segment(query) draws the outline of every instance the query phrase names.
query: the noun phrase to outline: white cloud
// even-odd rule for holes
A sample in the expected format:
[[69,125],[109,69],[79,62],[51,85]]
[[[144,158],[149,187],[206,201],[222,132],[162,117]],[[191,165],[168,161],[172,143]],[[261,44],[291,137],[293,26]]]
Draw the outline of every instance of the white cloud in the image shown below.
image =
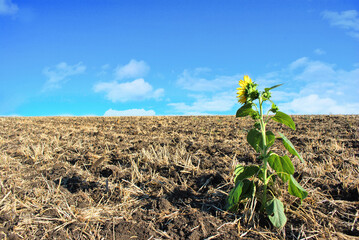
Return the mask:
[[324,19],[328,20],[331,25],[334,26],[347,30],[349,35],[358,39],[359,39],[359,21],[358,12],[355,10],[349,10],[347,11],[338,12],[330,11],[324,11],[323,10],[322,15]]
[[183,112],[180,114],[176,114],[171,116],[207,116],[216,115],[214,114],[213,114],[205,112]]
[[282,102],[277,104],[289,113],[302,114],[330,114],[328,113],[338,114],[359,113],[359,68],[357,67],[351,70],[338,69],[335,65],[324,62],[312,60],[308,58],[300,58],[290,63],[285,69],[267,74],[259,78],[263,83],[276,81],[275,84],[282,83],[286,83],[281,87],[272,91],[272,96],[274,101]]
[[[277,84],[284,83],[284,85],[272,91],[272,99],[284,110],[291,114],[359,114],[359,66],[354,64],[352,69],[340,69],[334,64],[326,62],[314,60],[307,57],[302,57],[290,63],[284,68],[278,71],[273,71],[254,78],[253,80],[258,83],[261,89],[272,86]],[[204,114],[231,111],[236,103],[235,92],[231,91],[237,86],[238,82],[244,76],[238,74],[224,78],[222,77],[216,77],[211,80],[207,77],[202,76],[209,73],[210,69],[196,69],[192,71],[185,70],[180,76],[177,81],[178,85],[187,90],[200,92],[200,94],[188,96],[195,99],[193,100],[169,103],[168,106],[173,107],[175,111],[185,114]],[[319,49],[316,53],[323,53]]]
[[182,113],[186,115],[199,115],[204,114],[208,112],[223,112],[231,110],[236,103],[237,103],[235,95],[235,92],[223,92],[210,97],[201,95],[191,96],[197,99],[193,103],[189,105],[183,102],[177,103],[169,103],[168,106],[172,106],[177,111]]
[[148,72],[150,68],[144,61],[137,61],[133,59],[127,64],[122,66],[117,66],[117,68],[115,70],[115,75],[116,79],[136,78],[144,77]]
[[340,104],[332,98],[322,98],[315,94],[309,95],[294,99],[290,102],[279,104],[280,110],[291,113],[310,114],[359,114],[359,103],[350,103]]
[[177,84],[182,88],[186,90],[201,92],[213,92],[227,88],[234,87],[238,83],[239,79],[243,77],[243,75],[225,76],[218,76],[211,80],[209,80],[200,76],[206,74],[211,71],[209,68],[197,68],[192,71],[188,70],[184,70],[182,74],[177,78]]
[[82,62],[77,63],[79,64],[72,65],[68,65],[66,62],[62,62],[58,64],[53,68],[51,68],[47,67],[43,69],[43,73],[48,79],[45,84],[43,90],[47,90],[61,87],[61,84],[67,81],[69,76],[77,75],[85,72],[86,68],[86,66],[82,64]]
[[51,116],[67,117],[74,117],[75,115],[71,113],[60,113],[62,114],[57,114]]
[[164,92],[162,88],[154,90],[152,86],[147,82],[142,78],[129,82],[119,83],[115,81],[113,82],[103,82],[99,83],[94,86],[94,92],[106,92],[106,98],[114,102],[123,102],[137,100],[143,100],[152,98],[159,99],[163,96]]
[[105,112],[104,116],[156,116],[155,111],[151,110],[139,109],[130,109],[121,111],[110,109]]
[[0,15],[12,15],[16,14],[18,10],[18,6],[10,1],[12,0],[0,0]]
[[319,48],[318,48],[314,50],[314,53],[318,55],[323,55],[327,53],[323,50]]

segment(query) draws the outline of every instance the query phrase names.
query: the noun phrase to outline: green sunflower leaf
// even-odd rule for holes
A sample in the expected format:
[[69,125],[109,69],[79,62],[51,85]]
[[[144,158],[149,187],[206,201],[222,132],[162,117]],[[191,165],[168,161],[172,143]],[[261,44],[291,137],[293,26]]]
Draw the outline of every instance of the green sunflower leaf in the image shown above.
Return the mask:
[[267,202],[266,209],[269,219],[275,228],[281,229],[286,224],[287,220],[286,216],[285,216],[283,203],[278,199],[276,198],[273,199]]
[[269,88],[266,88],[263,90],[268,91],[278,87],[283,85],[284,84],[280,84],[273,86]]
[[302,200],[306,198],[308,194],[308,193],[295,179],[291,174],[289,181],[288,190],[288,191],[290,194],[299,198]]
[[281,133],[278,134],[282,137],[280,138],[282,138],[284,147],[292,154],[296,156],[300,159],[303,164],[304,162],[304,161],[302,157],[296,150],[292,143],[291,143],[289,139],[288,139]]
[[[248,132],[247,139],[248,143],[258,152],[263,148],[263,140],[261,132],[260,132],[256,129],[252,129]],[[267,131],[266,134],[266,140],[267,148],[268,148],[273,145],[276,138],[272,131]]]
[[238,181],[235,186],[230,192],[226,200],[226,209],[231,212],[235,212],[238,210],[238,206],[240,199],[241,194],[244,183],[242,181]]
[[242,107],[238,109],[236,113],[236,117],[244,117],[249,115],[251,116],[256,113],[255,112],[252,108],[252,104],[248,103],[247,103],[242,106]]
[[277,110],[275,116],[272,117],[273,120],[283,124],[289,127],[294,130],[295,130],[295,124],[291,117],[288,115],[282,112],[278,111]]
[[258,173],[259,169],[259,167],[255,165],[245,166],[238,165],[236,168],[234,174],[235,172],[234,182],[241,181],[243,180],[251,177]]
[[240,197],[240,200],[247,198],[253,198],[255,194],[256,188],[254,182],[247,179],[244,179],[243,182],[242,193]]
[[257,130],[256,129],[252,129],[248,132],[247,139],[248,143],[258,152],[260,152],[260,144],[262,141],[262,137],[261,133]]
[[[274,134],[272,133],[274,132],[268,131],[266,133],[267,148],[268,148],[274,144],[276,138]],[[263,144],[262,143],[262,139],[261,142],[260,144]],[[261,146],[263,145],[261,145],[259,145]]]
[[244,171],[245,166],[239,164],[235,167],[234,174],[235,177],[240,174]]
[[294,167],[289,157],[287,156],[280,157],[276,154],[275,153],[271,153],[269,159],[268,157],[268,162],[271,168],[276,171],[276,172],[281,179],[285,182],[287,182],[289,179],[290,175],[294,174]]

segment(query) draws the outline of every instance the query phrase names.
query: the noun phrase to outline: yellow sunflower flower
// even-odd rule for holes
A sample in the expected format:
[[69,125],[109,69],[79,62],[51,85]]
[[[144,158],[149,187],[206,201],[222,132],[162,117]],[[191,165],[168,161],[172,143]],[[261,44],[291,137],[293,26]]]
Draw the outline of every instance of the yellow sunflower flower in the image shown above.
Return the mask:
[[247,85],[253,83],[251,79],[248,75],[244,75],[244,80],[241,80],[240,79],[239,84],[241,87],[237,88],[237,94],[238,102],[242,103],[242,104],[246,103],[247,99],[247,97],[248,93],[246,91]]

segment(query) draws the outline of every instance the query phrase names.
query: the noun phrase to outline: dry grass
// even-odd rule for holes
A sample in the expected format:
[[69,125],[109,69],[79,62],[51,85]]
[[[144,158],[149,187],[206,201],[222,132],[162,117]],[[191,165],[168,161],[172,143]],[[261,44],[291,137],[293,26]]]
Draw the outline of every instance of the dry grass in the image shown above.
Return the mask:
[[[230,214],[223,210],[224,200],[232,185],[232,173],[236,163],[249,164],[256,160],[255,153],[245,141],[246,133],[243,129],[250,129],[251,120],[241,121],[230,116],[211,117],[91,117],[75,118],[57,117],[35,118],[0,118],[0,239],[241,239],[274,239],[278,238],[295,239],[355,239],[359,232],[359,163],[358,116],[294,116],[298,130],[294,132],[274,123],[273,130],[285,132],[305,159],[305,164],[295,159],[298,181],[309,191],[309,197],[300,205],[297,199],[283,193],[280,197],[286,202],[288,222],[284,230],[279,232],[271,228],[267,220],[257,215],[250,215],[250,208],[255,206],[255,202],[245,205],[239,214]],[[284,149],[278,144],[274,144],[275,151],[284,153]]]

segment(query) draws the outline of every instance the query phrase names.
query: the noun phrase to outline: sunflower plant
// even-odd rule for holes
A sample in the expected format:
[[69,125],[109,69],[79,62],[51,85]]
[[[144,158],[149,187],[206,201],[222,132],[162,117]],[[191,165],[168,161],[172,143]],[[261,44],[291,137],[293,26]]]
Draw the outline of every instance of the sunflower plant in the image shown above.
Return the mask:
[[[281,133],[275,134],[271,131],[266,130],[267,126],[271,120],[281,123],[294,130],[296,125],[290,116],[280,111],[271,99],[271,90],[282,85],[280,84],[269,88],[265,88],[264,91],[258,91],[257,86],[246,74],[243,79],[239,81],[239,86],[237,93],[238,102],[243,105],[236,111],[236,117],[243,117],[250,116],[255,120],[254,127],[248,131],[247,140],[258,154],[261,161],[261,165],[237,165],[234,171],[234,187],[230,192],[226,200],[226,207],[228,211],[234,212],[238,212],[240,204],[257,199],[260,203],[260,211],[267,215],[274,227],[279,228],[283,228],[286,223],[287,219],[284,212],[284,205],[277,197],[280,192],[277,186],[280,183],[287,185],[289,194],[299,198],[301,201],[309,195],[306,190],[297,182],[293,176],[295,170],[290,157],[286,155],[281,156],[270,150],[276,140],[280,140],[291,155],[299,158],[303,163],[304,161],[291,142]],[[264,115],[263,105],[267,101],[272,105]]]

